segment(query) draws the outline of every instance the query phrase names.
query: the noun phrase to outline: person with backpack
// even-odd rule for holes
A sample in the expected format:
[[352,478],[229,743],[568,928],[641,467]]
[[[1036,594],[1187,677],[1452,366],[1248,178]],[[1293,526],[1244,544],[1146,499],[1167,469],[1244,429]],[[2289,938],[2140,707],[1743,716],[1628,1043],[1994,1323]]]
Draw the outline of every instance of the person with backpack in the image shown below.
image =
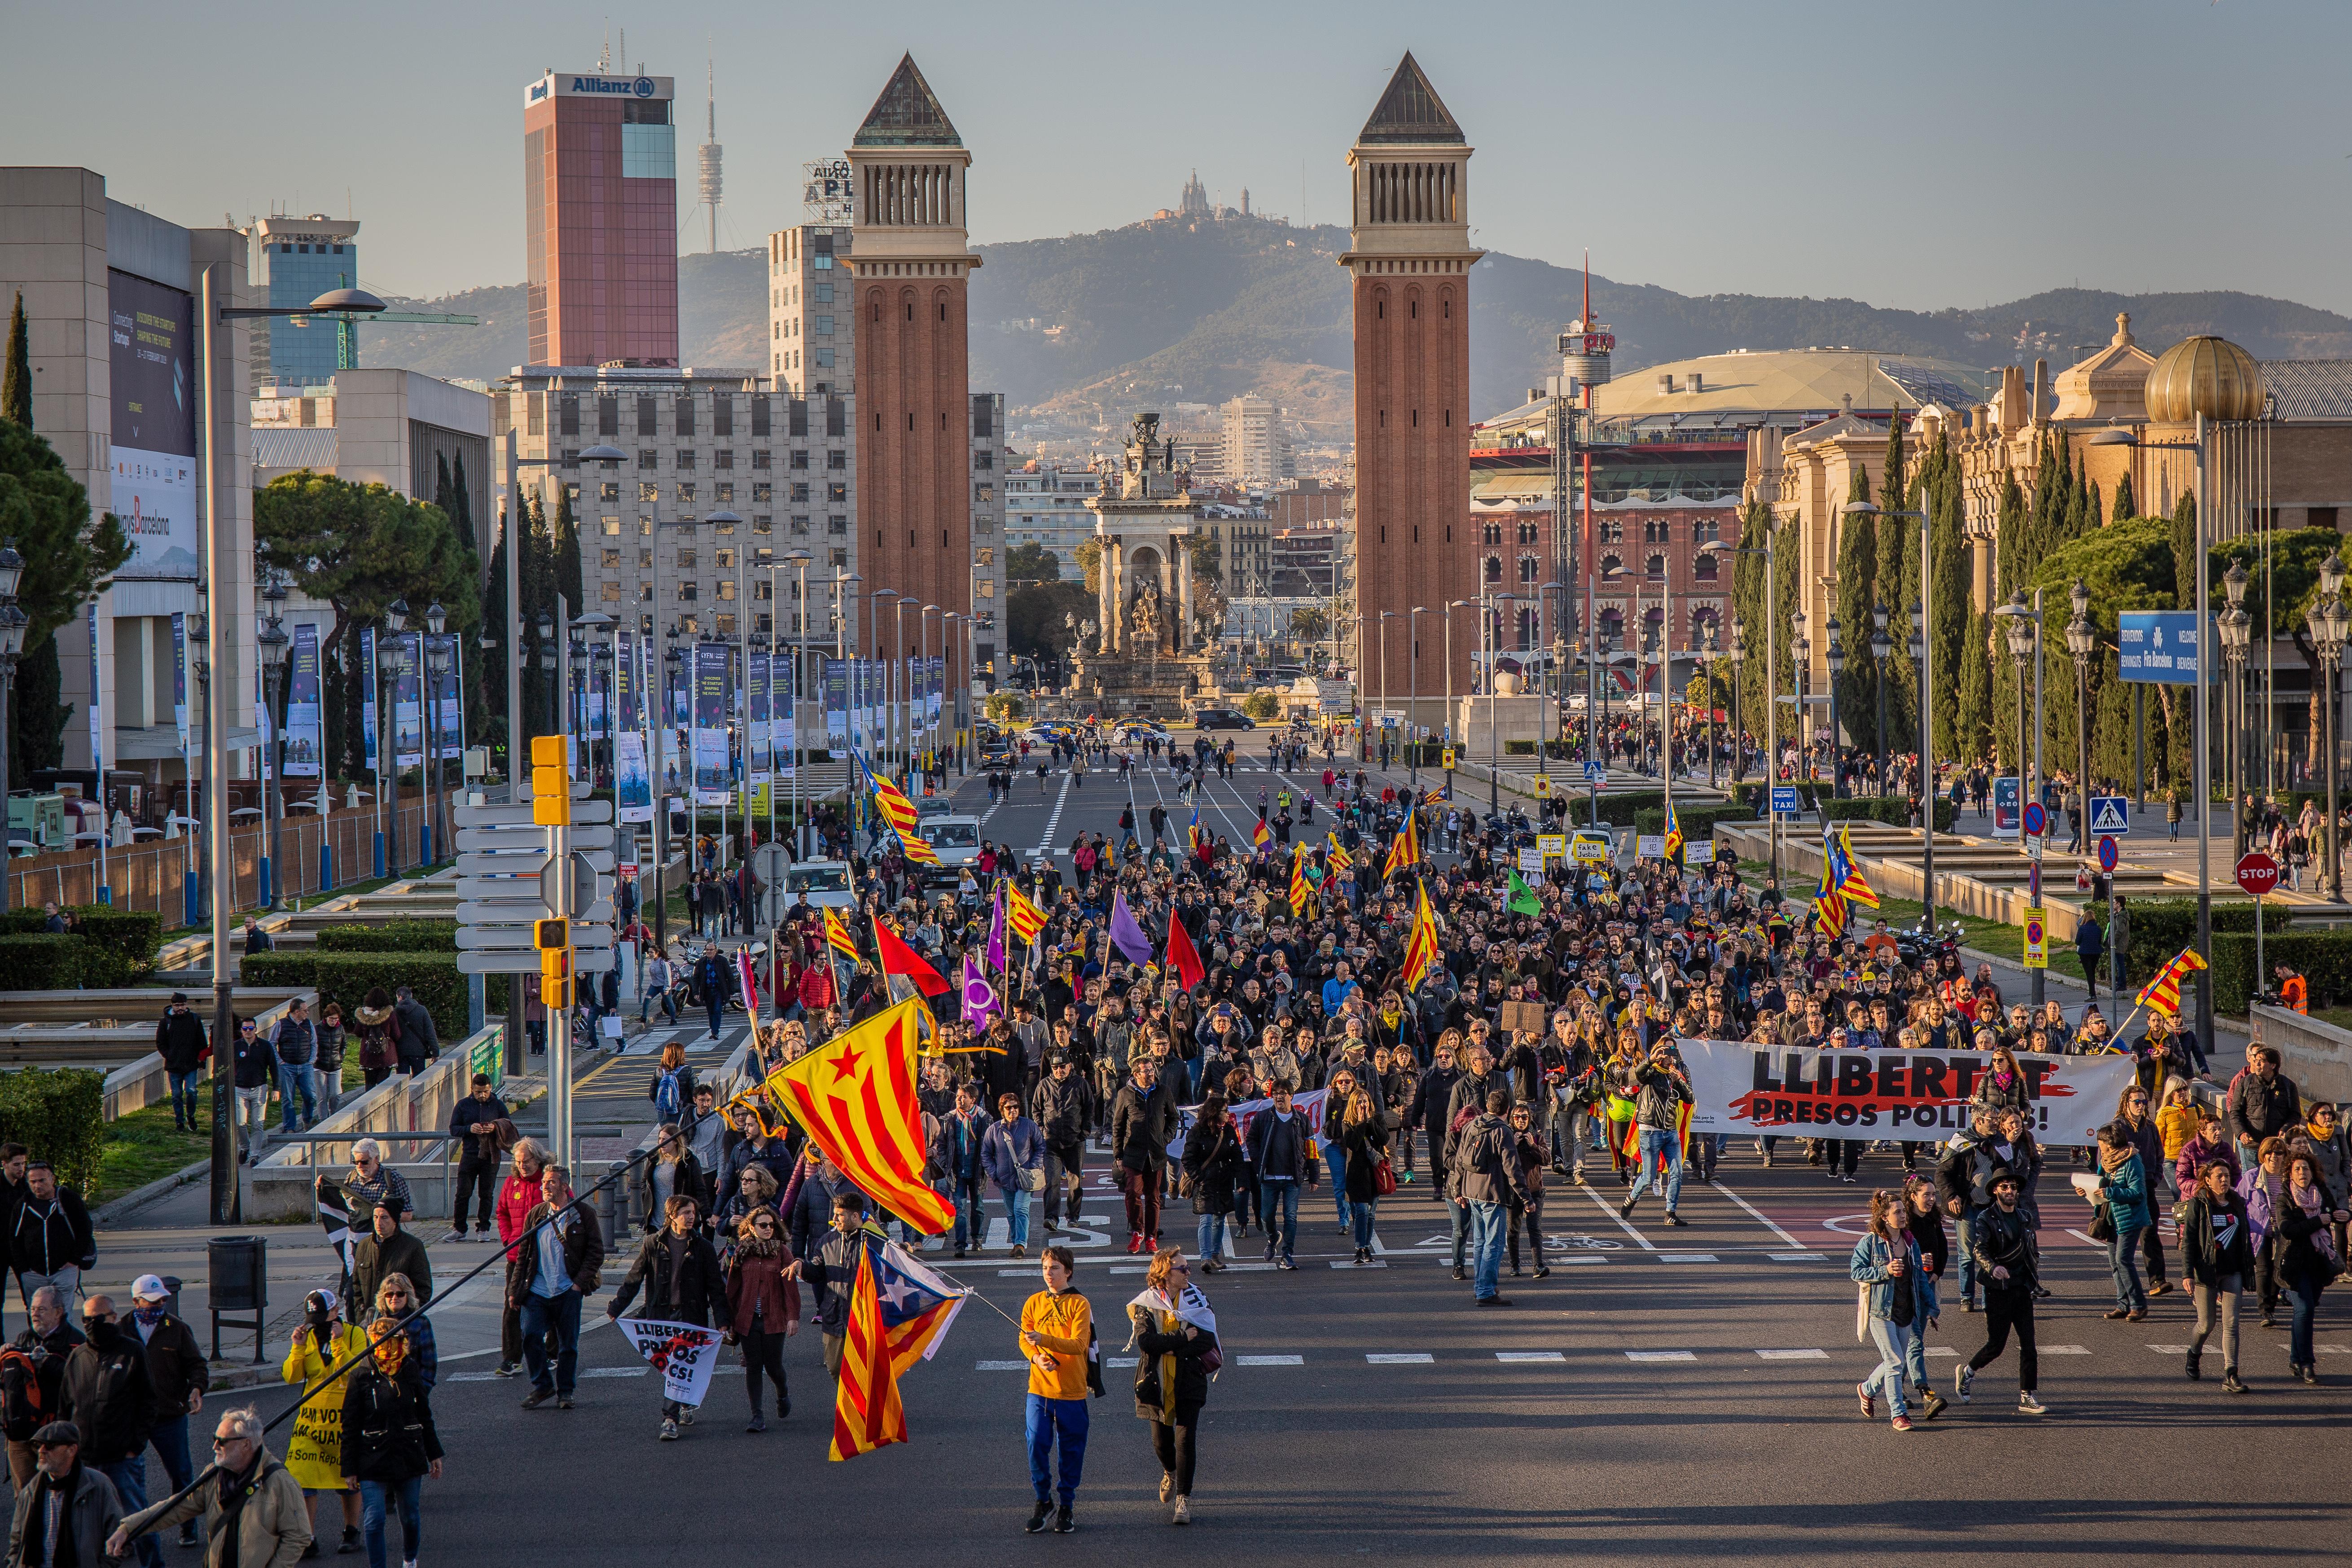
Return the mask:
[[365,1087],[373,1089],[389,1076],[397,1059],[398,1022],[390,995],[381,985],[368,990],[354,1015],[360,1039],[359,1059]]
[[[1075,1256],[1069,1247],[1055,1244],[1044,1248],[1041,1270],[1045,1289],[1031,1295],[1021,1311],[1019,1341],[1029,1367],[1025,1429],[1035,1505],[1024,1529],[1034,1535],[1051,1528],[1059,1534],[1075,1531],[1075,1494],[1081,1481],[1090,1419],[1089,1398],[1097,1392],[1100,1373],[1089,1300],[1074,1287]],[[1051,1464],[1058,1442],[1058,1476]]]
[[693,1104],[697,1087],[693,1069],[687,1063],[684,1045],[673,1039],[663,1046],[656,1073],[649,1081],[648,1093],[657,1121],[667,1124],[680,1122]]
[[197,1099],[203,1062],[210,1053],[204,1025],[190,1009],[186,994],[175,992],[157,1028],[155,1049],[163,1061],[172,1094],[175,1130],[200,1131],[197,1121]]
[[46,1160],[27,1162],[25,1173],[26,1194],[15,1211],[7,1237],[7,1255],[18,1279],[22,1295],[28,1306],[34,1293],[46,1284],[57,1287],[63,1301],[79,1297],[81,1275],[98,1261],[93,1226],[79,1193],[58,1184],[53,1166]]
[[722,1016],[735,980],[731,967],[714,942],[706,944],[693,968],[693,981],[707,1011],[711,1041],[716,1042],[721,1037]]
[[[83,1303],[83,1342],[68,1354],[64,1370],[61,1415],[80,1430],[82,1460],[107,1476],[126,1507],[135,1511],[147,1506],[144,1452],[156,1420],[158,1406],[143,1343],[120,1328],[111,1298],[99,1294]],[[141,1560],[146,1568],[162,1568],[161,1546],[152,1541],[141,1542]]]
[[30,1322],[0,1353],[0,1435],[4,1435],[13,1485],[22,1493],[37,1468],[39,1456],[35,1436],[42,1426],[57,1419],[63,1405],[63,1375],[70,1352],[85,1342],[83,1334],[68,1321],[59,1291],[45,1285],[35,1291],[28,1305]]
[[399,1071],[413,1077],[422,1073],[429,1061],[437,1058],[441,1049],[435,1023],[430,1012],[415,999],[412,988],[404,985],[397,988],[394,1012],[398,1026],[395,1039]]

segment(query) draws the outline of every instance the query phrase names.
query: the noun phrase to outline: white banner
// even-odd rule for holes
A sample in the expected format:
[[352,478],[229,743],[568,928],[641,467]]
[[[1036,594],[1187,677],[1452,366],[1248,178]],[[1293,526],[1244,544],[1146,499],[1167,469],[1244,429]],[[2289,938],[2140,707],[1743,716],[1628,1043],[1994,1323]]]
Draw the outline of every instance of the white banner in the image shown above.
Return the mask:
[[[1305,1118],[1309,1131],[1320,1142],[1327,1089],[1320,1089],[1293,1095],[1293,1112]],[[1241,1102],[1228,1108],[1237,1123],[1245,1146],[1251,1121],[1259,1114],[1273,1108],[1271,1098]],[[1170,1159],[1181,1161],[1186,1140],[1198,1117],[1200,1105],[1181,1107],[1179,1133],[1167,1144]]]
[[659,1320],[621,1318],[617,1323],[634,1347],[665,1379],[665,1398],[690,1406],[698,1406],[706,1394],[719,1351],[719,1331]]
[[[1970,1125],[1968,1107],[1992,1064],[1990,1055],[1977,1052],[1829,1051],[1685,1040],[1677,1047],[1688,1069],[1694,1098],[1691,1132],[1774,1133],[1936,1141]],[[2095,1142],[2096,1128],[2116,1119],[2120,1093],[2133,1077],[2135,1060],[2127,1055],[2060,1056],[2019,1055],[2031,1132],[2043,1145],[2081,1145]]]

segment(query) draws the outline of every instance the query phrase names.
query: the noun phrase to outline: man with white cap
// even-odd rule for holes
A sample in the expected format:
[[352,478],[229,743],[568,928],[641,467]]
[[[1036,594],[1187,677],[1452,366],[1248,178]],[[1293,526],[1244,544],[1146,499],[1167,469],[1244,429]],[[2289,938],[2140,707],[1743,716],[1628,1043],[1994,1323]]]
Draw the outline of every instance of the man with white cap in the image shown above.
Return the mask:
[[[163,1464],[173,1492],[187,1485],[193,1474],[188,1442],[189,1418],[201,1412],[209,1384],[208,1364],[189,1323],[167,1310],[173,1294],[160,1276],[151,1273],[139,1276],[131,1289],[133,1309],[128,1327],[145,1343],[150,1378],[156,1396],[156,1418],[148,1438]],[[194,1520],[183,1523],[179,1539],[181,1546],[199,1545]]]

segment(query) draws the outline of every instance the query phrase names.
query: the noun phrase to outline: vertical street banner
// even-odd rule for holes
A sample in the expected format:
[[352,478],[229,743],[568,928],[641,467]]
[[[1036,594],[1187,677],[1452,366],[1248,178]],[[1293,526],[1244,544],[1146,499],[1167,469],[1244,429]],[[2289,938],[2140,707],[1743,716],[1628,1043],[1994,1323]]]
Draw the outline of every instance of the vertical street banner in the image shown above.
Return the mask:
[[640,728],[636,699],[636,677],[634,666],[633,632],[622,628],[614,634],[614,668],[617,683],[616,704],[616,720],[618,731],[629,731]]
[[424,721],[420,685],[422,644],[421,634],[403,631],[393,637],[398,661],[393,693],[394,767],[395,771],[423,764],[424,756]]
[[107,766],[104,736],[106,700],[109,689],[103,649],[100,640],[97,601],[93,598],[85,608],[92,675],[92,700],[88,705],[88,718],[92,769],[98,773],[100,785],[96,797],[102,806],[105,802],[104,773]]
[[285,774],[289,777],[320,777],[323,754],[321,679],[318,626],[306,623],[293,626],[287,689]]
[[643,731],[624,728],[615,737],[615,815],[618,821],[625,824],[646,823],[653,820],[651,784]]
[[[265,787],[277,777],[276,747],[276,724],[267,701],[264,675],[257,660],[254,675],[253,713],[259,756],[258,775]],[[99,707],[93,702],[93,749],[97,743],[96,722]]]
[[698,643],[693,647],[692,744],[695,794],[697,805],[724,805],[729,799],[731,771],[728,732],[727,678],[729,648],[723,644]]
[[189,709],[187,626],[185,614],[175,612],[170,616],[173,655],[173,710],[179,747],[184,753],[189,749],[191,739]]
[[[1992,1065],[1990,1054],[1968,1051],[1909,1052],[1895,1050],[1843,1052],[1710,1041],[1682,1041],[1679,1046],[1693,1091],[1692,1133],[1829,1133],[1933,1142],[1969,1125],[1969,1105]],[[2132,1081],[2137,1063],[2131,1056],[2019,1056],[2028,1124],[2037,1142],[2048,1146],[2095,1143],[2097,1126],[2111,1121],[2123,1089]]]
[[845,660],[828,659],[823,662],[823,696],[827,745],[829,750],[838,752],[847,746],[849,733],[847,713],[847,673]]
[[108,452],[112,467],[110,511],[118,518],[131,547],[131,556],[114,574],[116,578],[199,580],[201,574],[200,486],[196,464],[197,408],[195,302],[192,294],[111,268],[108,274],[110,405]]
[[681,732],[688,724],[688,703],[684,683],[686,672],[664,661],[660,682],[662,695],[658,704],[658,730],[664,793],[674,791],[680,787],[684,764],[681,756]]
[[797,654],[791,656],[778,655],[772,664],[772,745],[776,776],[781,779],[792,779],[797,764],[796,698],[795,682],[799,661]]
[[457,633],[444,633],[437,636],[428,634],[425,641],[427,660],[436,652],[445,659],[447,672],[438,677],[434,718],[435,756],[446,761],[461,759],[463,751],[463,714],[461,637]]
[[767,798],[772,775],[771,747],[771,657],[765,650],[752,649],[745,654],[745,761],[744,774],[747,789],[746,816],[760,816],[768,810]]
[[927,707],[925,721],[927,725],[937,725],[941,714],[944,688],[945,658],[940,656],[933,656],[927,662]]
[[383,766],[380,756],[378,675],[376,631],[370,627],[362,628],[360,638],[362,692],[363,753],[365,765],[372,773],[381,774]]

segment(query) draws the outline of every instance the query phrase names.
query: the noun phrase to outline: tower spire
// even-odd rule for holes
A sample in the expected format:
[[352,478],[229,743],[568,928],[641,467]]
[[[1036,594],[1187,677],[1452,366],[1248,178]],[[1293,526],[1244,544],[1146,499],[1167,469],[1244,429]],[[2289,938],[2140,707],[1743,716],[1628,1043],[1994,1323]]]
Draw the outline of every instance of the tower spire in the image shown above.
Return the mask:
[[698,195],[708,212],[710,254],[716,255],[719,244],[719,216],[723,187],[722,172],[722,149],[716,140],[715,122],[715,54],[707,63],[707,138],[699,152]]

